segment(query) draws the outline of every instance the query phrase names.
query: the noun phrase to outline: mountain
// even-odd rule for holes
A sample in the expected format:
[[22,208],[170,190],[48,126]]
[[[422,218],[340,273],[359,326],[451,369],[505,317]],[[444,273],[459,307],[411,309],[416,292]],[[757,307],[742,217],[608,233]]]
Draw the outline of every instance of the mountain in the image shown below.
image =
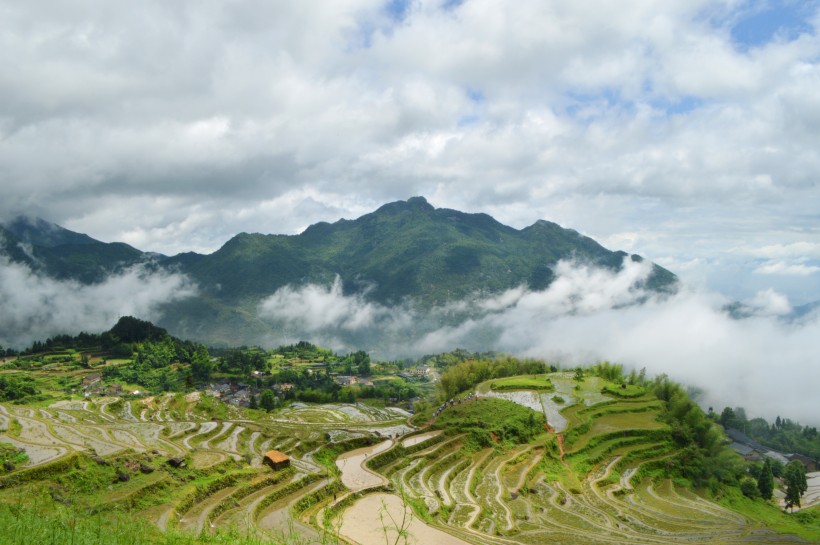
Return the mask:
[[106,243],[98,241],[84,234],[77,233],[41,219],[20,216],[0,227],[0,251],[15,261],[27,264],[32,269],[58,279],[71,279],[86,283],[102,282],[108,275],[149,259],[148,255],[124,243]]
[[[104,243],[39,219],[18,218],[1,228],[2,250],[7,256],[49,276],[89,283],[100,282],[109,274],[140,263],[189,276],[199,285],[199,296],[166,305],[160,325],[176,336],[235,345],[241,342],[252,342],[272,333],[271,324],[258,317],[259,302],[285,286],[330,285],[339,277],[344,295],[358,294],[363,299],[386,306],[409,305],[421,311],[457,301],[496,294],[523,285],[533,290],[543,290],[553,281],[555,264],[569,257],[583,263],[618,271],[626,258],[641,262],[642,257],[608,250],[590,238],[543,219],[521,230],[501,224],[488,215],[433,208],[422,196],[407,200],[390,203],[357,219],[315,223],[298,235],[237,234],[213,254],[182,253],[172,257],[149,254],[122,243]],[[658,291],[673,291],[677,282],[675,275],[656,264],[644,287]]]
[[[337,275],[342,279],[345,294],[366,293],[369,298],[384,304],[394,304],[410,297],[425,306],[438,305],[480,292],[486,294],[496,293],[524,284],[535,290],[547,288],[553,277],[552,268],[559,260],[572,257],[584,262],[616,270],[621,267],[625,253],[609,251],[590,238],[543,220],[521,230],[505,226],[486,214],[470,214],[448,209],[436,209],[422,197],[391,203],[357,219],[314,224],[298,235],[239,234],[214,253],[206,256],[188,253],[168,259],[165,265],[179,267],[197,280],[202,288],[222,300],[238,302],[271,294],[283,286],[316,283],[330,284]],[[673,289],[677,277],[656,265],[647,287],[659,290]]]

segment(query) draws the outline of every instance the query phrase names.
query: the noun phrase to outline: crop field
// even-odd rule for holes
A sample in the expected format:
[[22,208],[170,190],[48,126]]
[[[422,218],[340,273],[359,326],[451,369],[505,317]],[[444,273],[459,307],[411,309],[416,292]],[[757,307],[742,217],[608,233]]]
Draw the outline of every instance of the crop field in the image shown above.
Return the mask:
[[[567,373],[554,373],[547,378],[513,377],[499,393],[486,383],[441,412],[429,428],[416,430],[406,422],[410,414],[400,409],[351,404],[295,404],[271,414],[228,406],[200,394],[174,394],[131,400],[111,397],[59,402],[44,406],[0,404],[0,452],[15,468],[0,474],[0,520],[7,505],[24,504],[115,519],[123,514],[146,524],[145,535],[207,535],[243,530],[256,538],[275,542],[376,544],[407,534],[418,542],[461,544],[572,544],[761,543],[768,544],[817,542],[819,532],[771,520],[767,527],[758,516],[741,515],[725,497],[720,503],[669,479],[653,478],[653,471],[678,455],[667,426],[658,419],[662,403],[648,395],[602,395],[606,382],[590,376],[580,385]],[[275,448],[290,456],[290,466],[274,471],[262,463],[264,453]],[[551,384],[554,390],[516,388],[532,381]],[[775,533],[770,527],[794,529],[794,534]]]

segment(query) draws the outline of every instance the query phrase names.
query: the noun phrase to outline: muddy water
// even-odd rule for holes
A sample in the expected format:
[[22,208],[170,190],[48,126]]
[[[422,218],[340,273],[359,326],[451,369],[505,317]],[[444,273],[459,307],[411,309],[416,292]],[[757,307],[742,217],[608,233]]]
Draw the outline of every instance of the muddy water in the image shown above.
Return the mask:
[[[408,536],[407,543],[421,545],[468,545],[466,542],[436,528],[429,526],[411,514],[409,507],[405,508],[398,496],[390,494],[379,493],[365,496],[344,512],[342,524],[339,531],[342,536],[352,542],[362,545],[380,545],[385,543],[406,542],[402,539],[397,541],[398,533],[396,526],[405,526]],[[407,516],[406,523],[401,525],[405,512]]]
[[354,492],[379,485],[387,482],[385,478],[363,467],[364,462],[370,457],[386,450],[392,445],[392,441],[388,440],[374,445],[358,449],[342,454],[337,458],[336,463],[342,474],[342,483],[350,490]]
[[437,430],[413,436],[402,441],[402,446],[406,448],[416,445],[434,437],[442,433],[442,430]]
[[820,502],[820,471],[806,474],[808,487],[804,496],[800,501],[804,509]]

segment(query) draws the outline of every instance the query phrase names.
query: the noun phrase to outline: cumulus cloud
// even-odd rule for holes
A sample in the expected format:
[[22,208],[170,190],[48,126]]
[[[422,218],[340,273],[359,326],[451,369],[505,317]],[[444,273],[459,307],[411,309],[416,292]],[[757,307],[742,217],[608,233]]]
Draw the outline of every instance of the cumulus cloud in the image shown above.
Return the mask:
[[753,298],[748,301],[748,306],[751,307],[756,315],[784,316],[790,313],[793,309],[791,304],[786,296],[772,289],[768,289],[757,293]]
[[786,296],[768,289],[743,302],[747,317],[735,320],[726,309],[728,301],[722,295],[686,288],[671,296],[659,296],[641,288],[650,271],[648,265],[626,261],[620,273],[566,261],[555,267],[556,279],[545,291],[536,292],[520,287],[487,299],[473,299],[422,313],[408,304],[390,308],[369,302],[361,295],[344,295],[338,282],[330,287],[311,286],[284,288],[265,301],[259,312],[267,318],[287,322],[292,338],[308,338],[349,348],[369,348],[382,357],[424,355],[461,347],[473,350],[493,350],[556,361],[567,367],[607,359],[638,369],[645,367],[651,376],[665,373],[680,382],[704,390],[703,405],[745,406],[749,414],[772,418],[778,413],[806,422],[818,423],[814,409],[805,400],[814,398],[820,372],[814,361],[820,318],[818,311],[798,321],[783,320],[792,310]]
[[[0,170],[5,187],[0,214],[28,212],[109,241],[123,240],[150,252],[213,251],[238,231],[293,233],[316,221],[355,217],[385,202],[421,194],[439,206],[486,212],[517,228],[547,218],[602,240],[617,233],[641,235],[622,239],[635,252],[689,262],[699,258],[719,266],[739,240],[759,248],[791,244],[794,232],[816,247],[814,226],[820,156],[814,143],[820,126],[818,8],[814,1],[791,11],[797,22],[749,43],[743,30],[756,12],[748,3],[707,0],[576,2],[522,0],[502,9],[490,0],[407,2],[399,15],[380,0],[346,0],[317,10],[307,3],[285,5],[251,1],[227,7],[223,2],[142,2],[139,17],[96,0],[68,10],[38,1],[6,3],[0,37],[7,53],[0,62]],[[807,291],[819,285],[813,279],[792,274],[791,282]],[[718,275],[737,277],[727,266]],[[739,268],[748,277],[754,266]]]
[[195,285],[183,275],[149,271],[144,267],[136,266],[110,276],[102,283],[87,285],[72,281],[60,281],[40,275],[24,265],[11,262],[4,256],[0,256],[0,327],[0,344],[7,347],[24,348],[36,340],[43,340],[55,334],[76,334],[81,331],[100,332],[111,328],[121,316],[130,315],[153,321],[161,317],[161,305],[194,295],[197,291]]
[[260,316],[276,321],[284,321],[309,334],[336,329],[354,331],[373,327],[377,322],[390,317],[393,312],[390,308],[367,301],[364,294],[356,294],[348,297],[343,294],[341,278],[337,276],[332,284],[327,287],[315,284],[298,287],[287,286],[280,289],[272,295],[260,302],[258,310]]

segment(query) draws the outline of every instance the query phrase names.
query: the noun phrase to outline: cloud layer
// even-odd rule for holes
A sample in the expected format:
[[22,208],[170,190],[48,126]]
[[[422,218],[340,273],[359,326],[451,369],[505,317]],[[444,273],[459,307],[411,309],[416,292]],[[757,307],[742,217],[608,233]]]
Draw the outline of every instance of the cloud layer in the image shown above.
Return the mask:
[[43,341],[54,334],[76,334],[82,331],[96,333],[110,329],[121,316],[131,315],[150,320],[159,319],[162,305],[196,294],[196,286],[183,275],[148,271],[142,267],[136,266],[108,278],[102,283],[85,285],[72,281],[60,281],[39,275],[24,265],[10,262],[4,256],[0,255],[0,321],[0,345],[19,349],[28,347],[35,340]]
[[290,341],[305,338],[341,349],[370,348],[381,357],[419,355],[448,351],[458,347],[474,350],[495,350],[556,361],[567,367],[607,359],[638,369],[645,367],[651,376],[666,373],[679,382],[705,390],[704,405],[745,406],[750,415],[771,418],[780,413],[804,422],[820,423],[810,400],[815,398],[820,372],[813,357],[820,328],[820,314],[815,312],[797,321],[784,320],[792,310],[784,296],[771,290],[760,293],[746,303],[746,319],[734,319],[724,308],[728,301],[719,295],[686,289],[673,296],[659,297],[640,288],[650,271],[646,265],[627,261],[621,273],[563,261],[556,269],[556,279],[547,290],[536,293],[520,287],[489,299],[475,299],[421,313],[408,304],[393,309],[369,302],[362,295],[344,296],[338,282],[331,287],[311,286],[283,288],[260,305],[260,315],[288,333]]
[[[820,256],[798,250],[820,243],[817,224],[820,112],[819,3],[745,0],[591,1],[521,0],[502,8],[489,0],[339,1],[318,10],[308,3],[146,0],[137,14],[100,0],[64,7],[40,0],[1,3],[3,56],[0,60],[0,174],[4,191],[0,214],[33,213],[107,241],[122,240],[147,251],[212,251],[237,232],[294,233],[317,221],[357,216],[391,200],[422,194],[438,206],[488,213],[517,228],[547,218],[625,250],[670,264],[687,264],[681,271],[688,280],[741,297],[773,286],[799,302],[816,299],[820,289]],[[779,245],[797,251],[767,263],[759,251]]]

